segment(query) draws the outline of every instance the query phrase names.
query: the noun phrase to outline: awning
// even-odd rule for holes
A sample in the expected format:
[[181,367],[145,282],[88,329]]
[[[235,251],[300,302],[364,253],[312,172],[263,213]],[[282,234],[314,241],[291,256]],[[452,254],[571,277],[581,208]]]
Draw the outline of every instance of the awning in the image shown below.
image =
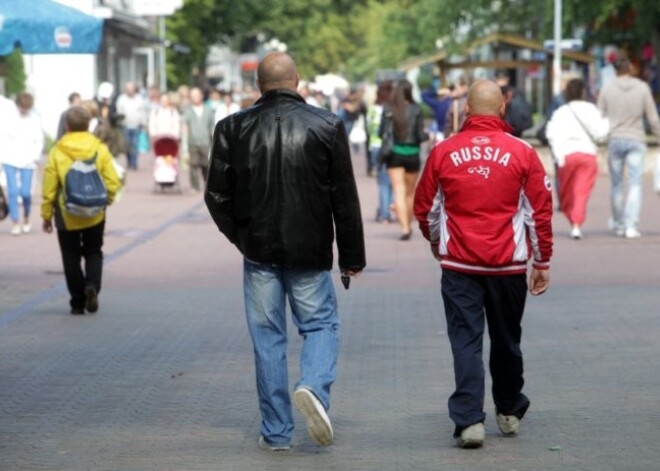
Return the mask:
[[52,0],[0,0],[0,55],[8,55],[18,46],[26,54],[72,53],[97,53],[101,43],[103,28],[103,20],[84,13],[79,10],[63,5]]

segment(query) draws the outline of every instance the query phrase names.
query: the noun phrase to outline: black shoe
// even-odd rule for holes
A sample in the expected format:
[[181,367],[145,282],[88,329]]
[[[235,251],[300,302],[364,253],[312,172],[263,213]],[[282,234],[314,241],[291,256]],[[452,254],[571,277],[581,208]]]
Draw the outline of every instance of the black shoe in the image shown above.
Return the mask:
[[71,311],[70,311],[72,315],[84,315],[85,313],[85,312],[84,308],[71,308]]
[[87,286],[85,290],[85,295],[86,299],[85,304],[85,308],[88,312],[93,313],[97,312],[98,308],[98,298],[96,288],[92,286]]
[[412,235],[412,231],[410,231],[406,233],[401,235],[399,239],[399,240],[404,241],[410,240]]

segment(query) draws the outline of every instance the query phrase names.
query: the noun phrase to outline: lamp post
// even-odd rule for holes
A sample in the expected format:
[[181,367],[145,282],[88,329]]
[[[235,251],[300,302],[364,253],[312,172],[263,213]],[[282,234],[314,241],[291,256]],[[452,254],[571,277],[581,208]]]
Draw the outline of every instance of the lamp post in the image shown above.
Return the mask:
[[553,94],[557,96],[561,91],[562,53],[561,49],[562,33],[562,0],[554,0],[554,43],[553,48],[554,52],[553,59]]

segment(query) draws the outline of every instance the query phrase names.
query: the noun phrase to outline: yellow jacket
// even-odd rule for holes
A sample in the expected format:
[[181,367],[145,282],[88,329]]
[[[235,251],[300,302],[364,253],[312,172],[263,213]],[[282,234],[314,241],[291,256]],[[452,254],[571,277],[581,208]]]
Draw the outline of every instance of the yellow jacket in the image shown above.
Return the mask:
[[57,229],[78,230],[94,226],[103,221],[105,217],[105,211],[91,218],[81,218],[68,213],[64,208],[64,198],[63,191],[64,183],[67,172],[75,160],[88,160],[97,153],[96,166],[105,184],[108,195],[108,205],[111,204],[121,184],[115,169],[112,156],[105,144],[92,134],[88,132],[68,132],[56,144],[50,152],[47,163],[44,169],[41,212],[42,219],[49,221],[55,216]]

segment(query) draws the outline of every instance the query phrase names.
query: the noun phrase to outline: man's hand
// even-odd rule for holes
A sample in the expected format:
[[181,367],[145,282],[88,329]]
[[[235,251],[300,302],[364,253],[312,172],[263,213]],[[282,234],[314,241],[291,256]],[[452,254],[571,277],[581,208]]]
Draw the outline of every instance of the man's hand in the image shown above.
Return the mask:
[[350,270],[341,270],[341,272],[355,278],[359,277],[362,272],[362,270],[356,270],[358,271]]
[[529,283],[529,290],[531,294],[536,296],[544,293],[548,289],[550,280],[549,275],[549,270],[545,270],[533,269],[530,276]]
[[42,228],[45,233],[52,233],[53,229],[51,220],[43,220],[42,224]]
[[439,252],[439,244],[437,243],[431,243],[431,250],[433,255],[436,260],[440,261],[441,259]]

